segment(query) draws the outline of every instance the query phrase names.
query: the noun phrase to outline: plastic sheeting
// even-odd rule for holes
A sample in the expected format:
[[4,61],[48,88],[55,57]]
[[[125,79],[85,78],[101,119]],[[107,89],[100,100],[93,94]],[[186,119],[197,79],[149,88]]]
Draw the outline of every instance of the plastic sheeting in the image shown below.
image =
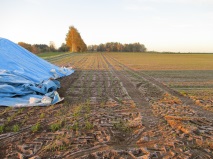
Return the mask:
[[45,106],[49,105],[54,104],[62,100],[59,95],[56,91],[60,86],[60,82],[55,79],[72,74],[74,70],[66,68],[61,68],[50,63],[40,58],[18,45],[4,38],[0,38],[0,105],[17,107],[18,106]]

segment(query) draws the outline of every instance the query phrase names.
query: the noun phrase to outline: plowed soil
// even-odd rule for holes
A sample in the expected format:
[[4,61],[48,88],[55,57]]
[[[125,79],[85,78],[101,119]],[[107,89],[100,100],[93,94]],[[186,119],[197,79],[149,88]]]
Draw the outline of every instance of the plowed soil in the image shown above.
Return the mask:
[[[55,58],[50,58],[50,61],[61,66],[71,66],[75,69],[75,73],[67,77],[60,79],[61,87],[58,93],[65,98],[63,102],[52,106],[44,107],[30,107],[22,108],[0,107],[0,158],[29,158],[34,159],[42,158],[105,159],[139,159],[152,158],[201,159],[209,159],[213,158],[213,113],[201,106],[202,101],[195,100],[189,96],[181,93],[144,72],[136,70],[121,62],[110,54],[100,53],[89,53],[85,54],[73,54]],[[208,101],[211,107],[213,101]]]

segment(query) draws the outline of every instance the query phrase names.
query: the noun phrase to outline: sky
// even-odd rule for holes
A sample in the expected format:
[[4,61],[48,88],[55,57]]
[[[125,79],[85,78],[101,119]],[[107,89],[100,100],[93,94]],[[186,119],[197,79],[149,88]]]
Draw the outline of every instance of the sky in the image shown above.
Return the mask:
[[64,41],[70,25],[76,27],[80,33],[82,38],[87,45],[97,44],[109,42],[131,43],[138,42],[144,44],[148,51],[162,51],[185,52],[213,52],[213,0],[0,0],[0,37],[6,38],[16,43],[21,41],[31,44],[49,44],[52,40],[59,48]]

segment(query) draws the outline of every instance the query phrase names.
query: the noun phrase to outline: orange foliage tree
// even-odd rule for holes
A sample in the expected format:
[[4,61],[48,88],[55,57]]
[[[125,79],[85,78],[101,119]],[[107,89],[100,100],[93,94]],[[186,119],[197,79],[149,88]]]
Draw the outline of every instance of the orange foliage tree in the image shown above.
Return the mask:
[[66,36],[66,44],[70,49],[71,52],[83,52],[87,50],[87,46],[86,45],[81,37],[81,36],[77,29],[73,26],[72,26],[68,28],[70,29],[69,30]]
[[22,46],[22,47],[31,52],[36,54],[39,53],[39,49],[34,45],[29,44],[24,42],[18,42],[18,45]]

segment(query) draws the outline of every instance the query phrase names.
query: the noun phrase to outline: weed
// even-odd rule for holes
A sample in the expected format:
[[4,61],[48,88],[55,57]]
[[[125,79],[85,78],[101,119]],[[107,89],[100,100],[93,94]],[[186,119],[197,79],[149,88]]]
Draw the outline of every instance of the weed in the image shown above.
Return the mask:
[[5,126],[4,125],[0,125],[0,133],[3,133],[5,128]]
[[61,123],[53,123],[55,124],[51,124],[50,127],[51,131],[54,132],[60,129],[61,127]]
[[24,108],[20,108],[18,112],[17,113],[17,114],[21,114],[23,112]]
[[66,150],[66,146],[65,145],[61,145],[61,147],[60,145],[58,149],[62,151],[65,150]]
[[71,125],[67,125],[66,128],[67,130],[71,130],[72,128],[72,126]]
[[90,100],[88,98],[86,101],[86,106],[90,106]]
[[72,127],[72,129],[76,131],[79,130],[79,126],[78,122],[75,122]]
[[124,121],[120,121],[113,124],[113,126],[114,128],[120,131],[125,132],[130,132],[131,130],[130,126],[129,128],[128,125],[123,122]]
[[74,112],[73,115],[74,118],[78,118],[80,114],[79,112]]
[[34,132],[38,132],[40,129],[40,123],[37,123],[31,127],[31,131]]
[[85,108],[86,113],[90,113],[91,111],[91,109],[89,105],[87,105],[83,108]]
[[18,132],[20,129],[19,125],[17,124],[15,125],[14,125],[12,129],[13,129],[13,132]]
[[30,117],[26,115],[23,120],[22,123],[22,125],[25,124],[25,123],[29,118]]
[[82,106],[79,106],[75,108],[73,112],[73,116],[75,119],[78,118],[82,109]]
[[45,116],[44,112],[43,114],[42,112],[40,115],[40,118],[44,118]]
[[11,122],[13,118],[11,117],[13,116],[9,117],[8,116],[7,121],[8,123]]
[[117,101],[121,104],[123,104],[123,102],[121,98],[117,97],[116,96]]
[[94,127],[92,123],[88,121],[86,121],[85,125],[85,129],[88,130],[92,129]]

